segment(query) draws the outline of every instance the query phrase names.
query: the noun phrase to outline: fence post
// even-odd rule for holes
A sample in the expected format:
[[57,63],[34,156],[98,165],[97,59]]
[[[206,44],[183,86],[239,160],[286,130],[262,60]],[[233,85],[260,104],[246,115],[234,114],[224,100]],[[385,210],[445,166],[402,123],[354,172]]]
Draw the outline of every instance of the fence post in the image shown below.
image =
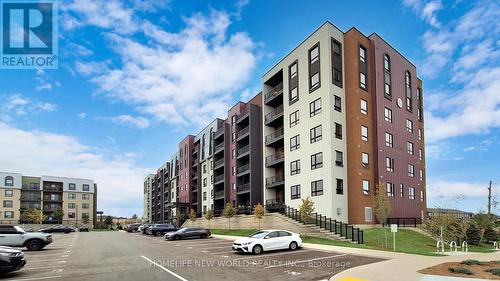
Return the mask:
[[332,232],[332,220],[330,217],[329,222],[329,231]]
[[315,216],[315,226],[318,226],[318,221],[317,223],[318,219],[318,214],[316,211]]
[[351,235],[352,241],[355,241],[354,236],[354,227],[352,227],[351,231]]

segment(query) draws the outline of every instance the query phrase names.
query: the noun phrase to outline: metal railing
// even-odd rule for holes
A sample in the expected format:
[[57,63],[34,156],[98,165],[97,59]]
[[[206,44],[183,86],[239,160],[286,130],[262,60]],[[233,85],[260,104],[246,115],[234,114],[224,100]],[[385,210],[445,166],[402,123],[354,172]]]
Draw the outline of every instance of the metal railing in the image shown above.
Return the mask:
[[244,147],[243,147],[239,149],[238,148],[237,155],[238,156],[239,156],[245,153],[249,152],[250,146],[248,145]]
[[277,117],[283,114],[283,105],[280,105],[280,106],[274,109],[270,112],[265,115],[265,122],[269,122],[276,118]]
[[283,93],[283,84],[282,82],[276,86],[269,92],[265,94],[265,102],[266,102],[273,98],[278,96]]
[[250,183],[245,183],[247,184],[244,184],[237,186],[237,192],[241,192],[250,190]]
[[282,175],[280,176],[274,176],[266,178],[266,186],[270,186],[281,182],[284,182],[284,176]]
[[223,158],[221,159],[220,159],[214,162],[214,168],[219,166],[219,165],[223,164],[225,159]]
[[279,161],[284,160],[284,152],[281,151],[266,157],[266,165],[269,165],[274,163],[275,162]]
[[214,177],[214,183],[217,182],[224,180],[224,175],[219,175],[221,176]]
[[214,192],[214,198],[220,198],[222,197],[223,199],[224,195],[224,191],[217,191],[219,192]]
[[214,151],[215,152],[219,151],[220,149],[224,149],[224,143],[225,142],[221,143],[215,146]]
[[249,129],[251,128],[248,127],[246,127],[237,132],[236,137],[237,139],[244,135],[249,133]]
[[248,171],[250,169],[250,165],[248,164],[237,168],[237,172],[238,174],[241,173]]
[[279,138],[282,138],[284,135],[284,130],[282,126],[281,128],[277,129],[272,133],[268,135],[266,135],[265,140],[266,145],[273,142],[274,141]]
[[385,225],[397,224],[399,228],[400,227],[418,227],[416,226],[422,224],[422,219],[420,218],[387,218],[387,224]]

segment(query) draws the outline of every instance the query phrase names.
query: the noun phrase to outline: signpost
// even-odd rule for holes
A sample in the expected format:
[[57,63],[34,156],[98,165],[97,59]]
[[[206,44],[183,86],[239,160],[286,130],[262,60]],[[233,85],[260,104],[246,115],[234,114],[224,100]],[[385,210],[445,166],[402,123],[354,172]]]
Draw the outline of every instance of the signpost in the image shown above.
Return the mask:
[[393,250],[395,253],[396,249],[396,243],[395,236],[396,238],[396,233],[398,230],[398,225],[396,224],[391,224],[391,231],[393,235]]

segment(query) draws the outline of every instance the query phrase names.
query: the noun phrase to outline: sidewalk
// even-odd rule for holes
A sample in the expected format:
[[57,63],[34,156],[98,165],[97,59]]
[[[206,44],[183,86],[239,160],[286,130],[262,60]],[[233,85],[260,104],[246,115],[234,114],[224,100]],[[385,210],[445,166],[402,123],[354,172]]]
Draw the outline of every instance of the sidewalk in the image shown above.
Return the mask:
[[[420,274],[416,271],[445,262],[459,262],[468,259],[477,259],[483,261],[500,260],[500,251],[493,253],[469,253],[465,254],[459,253],[455,255],[434,257],[384,251],[366,249],[343,247],[317,244],[303,243],[304,248],[324,250],[371,257],[381,258],[387,260],[379,262],[352,268],[341,272],[331,278],[331,281],[339,280],[347,281],[351,280],[364,281],[433,281],[438,279],[429,275]],[[235,240],[242,237],[235,236],[217,235],[212,236],[224,239]],[[463,278],[442,278],[438,280],[462,280]],[[468,281],[473,281],[473,279],[465,279]]]

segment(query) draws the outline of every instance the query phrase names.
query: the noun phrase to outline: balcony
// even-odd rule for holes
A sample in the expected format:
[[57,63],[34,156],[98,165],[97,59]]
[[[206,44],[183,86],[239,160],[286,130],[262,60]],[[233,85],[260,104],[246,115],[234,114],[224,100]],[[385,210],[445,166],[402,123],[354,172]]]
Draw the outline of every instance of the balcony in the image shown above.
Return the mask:
[[284,185],[284,176],[282,175],[280,176],[275,176],[266,178],[266,188],[270,188],[278,186],[280,186]]
[[219,130],[215,132],[214,137],[214,139],[218,139],[220,137],[224,135],[225,131],[224,127],[220,128],[219,129]]
[[198,165],[199,164],[199,160],[198,159],[194,159],[196,160],[193,160],[193,166],[192,164],[193,167]]
[[250,145],[246,145],[246,146],[239,149],[238,148],[237,154],[237,158],[239,158],[249,154],[250,150]]
[[251,129],[247,126],[236,133],[236,137],[237,141],[238,141],[249,135],[249,129]]
[[214,150],[214,154],[218,153],[219,151],[223,151],[225,147],[224,142],[221,143],[215,146]]
[[35,201],[33,202],[41,201],[41,197],[35,197],[21,196],[20,199],[22,201]]
[[265,115],[265,124],[268,126],[273,126],[277,124],[280,124],[282,127],[283,119],[283,105],[280,105],[280,106],[274,109]]
[[270,105],[282,103],[282,99],[279,99],[282,97],[283,93],[283,82],[281,82],[267,93],[266,93],[264,97],[264,101],[266,105]]
[[272,167],[279,164],[284,162],[284,154],[283,150],[272,155],[266,157],[266,167]]
[[223,158],[221,159],[220,159],[214,162],[214,170],[224,166],[225,162],[224,160],[226,159]]
[[217,184],[221,182],[224,182],[225,178],[225,176],[224,175],[220,175],[215,177],[214,178],[214,184]]
[[276,131],[270,134],[265,137],[265,142],[266,146],[274,146],[283,144],[279,141],[283,140],[284,136],[284,130],[281,126],[281,128],[274,130]]
[[246,174],[250,172],[250,164],[248,164],[237,168],[237,175],[240,176]]
[[239,123],[244,120],[248,118],[249,116],[249,108],[247,107],[248,108],[243,109],[237,117],[237,123]]
[[237,188],[237,193],[244,193],[249,192],[251,187],[249,182],[244,184],[240,185]]
[[214,192],[214,199],[224,199],[225,195],[225,192],[223,191],[217,191],[219,192]]

